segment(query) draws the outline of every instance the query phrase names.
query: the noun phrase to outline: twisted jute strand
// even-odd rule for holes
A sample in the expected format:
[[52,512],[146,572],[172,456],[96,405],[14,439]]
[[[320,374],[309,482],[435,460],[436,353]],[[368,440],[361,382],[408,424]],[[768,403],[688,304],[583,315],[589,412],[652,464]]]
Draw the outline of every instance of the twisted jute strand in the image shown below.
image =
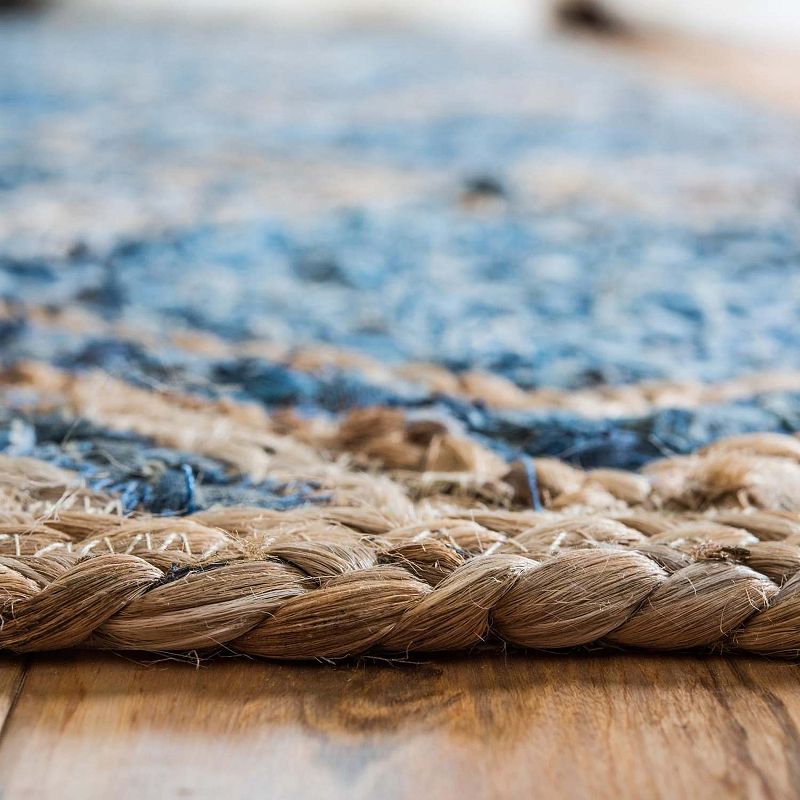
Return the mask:
[[329,659],[375,652],[402,657],[418,652],[469,650],[484,642],[502,642],[526,648],[553,649],[595,644],[659,650],[711,647],[797,656],[800,652],[800,547],[796,521],[788,527],[782,514],[755,513],[751,530],[730,526],[731,514],[709,515],[641,513],[614,518],[603,514],[570,516],[544,514],[539,524],[510,537],[486,526],[514,526],[513,513],[479,523],[459,514],[384,531],[366,514],[360,531],[358,511],[336,508],[282,513],[252,509],[222,509],[185,518],[121,518],[99,512],[67,511],[45,523],[6,523],[0,566],[0,648],[21,652],[83,647],[169,652],[217,648],[276,659]]

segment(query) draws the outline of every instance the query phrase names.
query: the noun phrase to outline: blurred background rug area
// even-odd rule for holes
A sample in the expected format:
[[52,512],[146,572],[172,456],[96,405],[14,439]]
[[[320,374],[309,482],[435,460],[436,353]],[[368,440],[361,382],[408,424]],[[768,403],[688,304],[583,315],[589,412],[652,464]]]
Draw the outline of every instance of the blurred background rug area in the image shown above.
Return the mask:
[[[508,459],[520,453],[556,456],[580,465],[634,468],[663,455],[689,452],[727,434],[798,430],[798,338],[799,272],[797,121],[721,95],[641,75],[606,54],[563,40],[504,43],[461,41],[409,32],[271,32],[256,25],[120,24],[44,16],[0,21],[0,281],[4,362],[35,359],[68,371],[98,369],[140,387],[169,387],[208,398],[231,398],[323,416],[379,404],[437,416]],[[58,436],[34,425],[17,449],[42,445]]]

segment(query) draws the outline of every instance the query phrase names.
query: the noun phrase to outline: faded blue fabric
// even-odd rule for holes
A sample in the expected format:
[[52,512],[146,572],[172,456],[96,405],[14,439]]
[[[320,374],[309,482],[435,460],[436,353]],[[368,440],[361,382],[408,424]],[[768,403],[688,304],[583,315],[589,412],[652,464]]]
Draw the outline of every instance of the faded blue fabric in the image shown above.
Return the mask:
[[0,420],[0,452],[10,455],[34,457],[63,468],[74,470],[84,477],[90,488],[118,496],[125,511],[143,510],[158,514],[186,514],[216,505],[243,505],[279,509],[287,509],[310,502],[325,502],[330,498],[312,482],[289,485],[271,481],[255,483],[243,476],[232,474],[226,466],[210,458],[152,445],[147,439],[134,435],[107,431],[81,420],[71,420],[56,416],[25,416],[5,413]]
[[737,402],[705,406],[694,409],[667,409],[632,418],[592,419],[565,412],[514,412],[494,411],[457,401],[447,400],[448,410],[477,438],[508,458],[515,458],[522,452],[534,456],[552,456],[588,468],[607,466],[634,470],[655,459],[678,454],[688,454],[722,437],[758,432],[792,433],[800,429],[800,393],[769,393]]

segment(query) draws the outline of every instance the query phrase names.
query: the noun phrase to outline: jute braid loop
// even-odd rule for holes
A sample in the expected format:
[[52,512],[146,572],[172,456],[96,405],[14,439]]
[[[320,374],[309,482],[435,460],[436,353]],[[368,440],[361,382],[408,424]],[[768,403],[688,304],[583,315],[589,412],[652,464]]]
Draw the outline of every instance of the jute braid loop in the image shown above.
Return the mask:
[[[618,521],[598,516],[549,521],[539,535],[527,537],[540,551],[534,556],[525,545],[526,537],[498,534],[485,551],[476,524],[468,540],[458,519],[444,519],[418,533],[390,531],[371,536],[300,513],[307,521],[306,536],[274,530],[245,536],[216,529],[215,549],[179,561],[178,554],[209,540],[209,529],[194,519],[159,520],[148,542],[135,542],[145,521],[120,521],[104,540],[113,546],[132,542],[140,554],[114,552],[80,555],[82,547],[57,547],[37,555],[25,554],[28,533],[17,537],[18,554],[0,556],[1,648],[23,652],[82,646],[160,652],[218,648],[277,659],[336,658],[374,652],[403,657],[413,653],[467,650],[487,641],[537,649],[556,649],[597,644],[663,650],[713,646],[765,653],[800,654],[800,546],[781,541],[759,541],[748,531],[713,522],[711,529],[723,542],[661,544]],[[749,548],[725,544],[723,533],[754,542]],[[76,525],[68,512],[51,524],[68,528]],[[608,540],[608,532],[630,531],[629,539]],[[580,529],[586,535],[571,542],[563,535]],[[473,548],[472,553],[455,543],[452,533]]]

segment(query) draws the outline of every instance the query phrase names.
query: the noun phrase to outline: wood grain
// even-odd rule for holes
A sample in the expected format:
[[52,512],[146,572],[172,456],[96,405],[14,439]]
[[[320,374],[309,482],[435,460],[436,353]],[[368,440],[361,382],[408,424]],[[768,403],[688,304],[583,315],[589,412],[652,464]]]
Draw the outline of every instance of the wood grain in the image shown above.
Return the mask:
[[72,654],[34,660],[7,724],[0,749],[3,797],[203,797],[336,798],[589,797],[789,797],[800,793],[800,673],[794,664],[754,659],[612,655],[588,656],[489,656],[397,667],[372,661],[348,666],[281,665],[233,658],[197,668],[171,661],[145,666],[112,655]]
[[2,741],[6,721],[17,699],[24,684],[26,669],[26,662],[24,658],[2,655],[0,659],[0,741]]

